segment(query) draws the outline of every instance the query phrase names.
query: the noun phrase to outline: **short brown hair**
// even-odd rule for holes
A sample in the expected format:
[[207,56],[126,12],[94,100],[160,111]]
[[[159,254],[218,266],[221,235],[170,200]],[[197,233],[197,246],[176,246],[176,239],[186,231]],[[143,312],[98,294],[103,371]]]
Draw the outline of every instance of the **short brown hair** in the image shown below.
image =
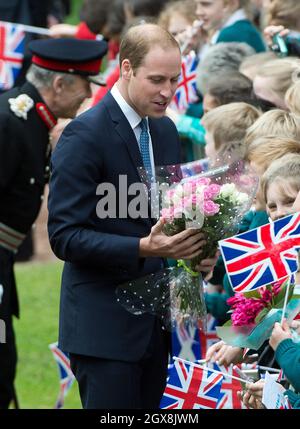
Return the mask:
[[230,150],[230,147],[239,145],[242,158],[244,155],[244,139],[248,128],[258,119],[261,114],[261,112],[255,107],[243,102],[236,102],[217,107],[204,115],[201,121],[206,130],[212,134],[214,141],[216,150]]
[[247,146],[251,145],[253,141],[257,140],[258,138],[263,137],[270,135],[298,140],[300,143],[300,120],[297,116],[290,112],[284,110],[278,109],[273,109],[273,110],[266,112],[258,118],[256,122],[248,129],[245,139],[245,143]]
[[180,48],[174,37],[169,32],[157,25],[148,23],[146,24],[142,24],[131,27],[127,32],[121,42],[119,62],[121,68],[123,60],[128,59],[134,72],[141,66],[145,57],[153,46],[159,46],[164,49],[170,49],[170,47],[177,48],[180,52]]
[[297,115],[299,121],[300,123],[300,81],[298,80],[290,87],[286,93],[285,98],[285,102],[289,110],[295,115]]
[[270,165],[272,161],[276,160],[289,153],[300,154],[300,142],[296,140],[284,137],[280,137],[272,135],[267,136],[259,138],[251,142],[251,144],[247,145],[245,159],[249,162],[253,162],[266,168]]
[[269,5],[267,12],[267,20],[266,25],[282,25],[287,28],[294,30],[299,30],[299,24],[300,4],[299,0],[272,0]]

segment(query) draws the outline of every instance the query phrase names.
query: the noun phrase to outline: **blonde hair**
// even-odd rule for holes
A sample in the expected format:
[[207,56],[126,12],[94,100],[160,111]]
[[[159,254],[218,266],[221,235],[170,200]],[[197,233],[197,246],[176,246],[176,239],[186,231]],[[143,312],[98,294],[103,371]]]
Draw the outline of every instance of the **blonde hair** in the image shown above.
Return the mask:
[[274,109],[264,113],[255,121],[253,125],[248,128],[245,138],[245,145],[249,146],[260,137],[264,137],[270,135],[288,138],[300,141],[300,120],[297,116],[290,112],[278,109]]
[[186,20],[192,24],[196,17],[196,12],[197,6],[195,0],[185,0],[184,2],[180,1],[168,2],[160,14],[157,23],[162,27],[167,30],[168,30],[171,18],[174,13],[176,13],[183,16]]
[[298,116],[299,116],[299,122],[300,120],[300,81],[297,81],[290,87],[286,93],[285,98],[285,102],[289,110],[294,114]]
[[243,158],[245,151],[244,139],[248,128],[258,119],[261,114],[261,112],[255,107],[243,102],[236,102],[217,107],[205,114],[201,120],[201,122],[205,129],[212,134],[216,150],[227,151],[234,151],[235,155]]
[[296,154],[300,154],[300,142],[296,140],[284,137],[280,137],[272,135],[259,138],[251,142],[251,144],[247,145],[246,148],[245,160],[249,162],[253,162],[258,165],[262,166],[266,169],[271,163],[273,161],[280,158],[289,153]]
[[279,179],[288,180],[293,187],[299,191],[300,189],[300,154],[289,153],[278,159],[272,162],[263,175],[260,182],[262,193],[264,197],[266,204],[267,202],[267,192],[269,187],[271,183]]
[[300,4],[299,0],[270,0],[269,7],[267,8],[266,19],[266,25],[282,25],[287,28],[294,30],[300,30],[299,24],[300,8]]
[[292,84],[298,78],[300,71],[300,59],[295,57],[290,57],[288,58],[278,58],[274,60],[268,62],[263,65],[259,68],[255,77],[261,77],[270,79],[270,82],[268,84],[268,88],[275,94],[279,97],[283,99],[288,89]]
[[267,51],[269,52],[261,52],[250,56],[245,58],[240,65],[239,69],[240,73],[241,73],[246,76],[253,81],[254,78],[261,67],[268,62],[277,58],[276,54],[271,51]]

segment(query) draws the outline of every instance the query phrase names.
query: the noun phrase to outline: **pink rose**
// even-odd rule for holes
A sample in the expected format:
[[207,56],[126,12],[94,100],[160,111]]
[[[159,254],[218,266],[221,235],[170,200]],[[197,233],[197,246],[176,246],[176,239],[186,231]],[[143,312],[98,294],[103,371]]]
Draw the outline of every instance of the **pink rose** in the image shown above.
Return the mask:
[[210,200],[205,200],[203,203],[203,207],[204,215],[207,216],[212,216],[219,212],[220,208],[220,206],[212,201]]
[[173,221],[174,217],[174,208],[172,207],[170,208],[163,208],[161,211],[161,217],[167,221],[168,222],[169,222]]
[[208,186],[204,189],[204,198],[207,199],[213,199],[217,196],[218,196],[220,192],[221,186],[216,184],[212,184]]

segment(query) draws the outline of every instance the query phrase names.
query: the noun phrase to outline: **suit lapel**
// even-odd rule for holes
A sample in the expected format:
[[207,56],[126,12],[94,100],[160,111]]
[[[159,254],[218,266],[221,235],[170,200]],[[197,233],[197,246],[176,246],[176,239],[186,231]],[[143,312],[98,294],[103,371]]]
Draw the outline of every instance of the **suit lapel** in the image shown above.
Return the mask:
[[141,181],[141,179],[138,171],[138,167],[142,166],[143,162],[137,141],[134,133],[127,119],[123,113],[119,106],[113,97],[109,92],[103,101],[104,101],[108,108],[108,111],[115,125],[115,130],[119,135],[126,145],[129,154],[133,165],[135,168],[138,180]]

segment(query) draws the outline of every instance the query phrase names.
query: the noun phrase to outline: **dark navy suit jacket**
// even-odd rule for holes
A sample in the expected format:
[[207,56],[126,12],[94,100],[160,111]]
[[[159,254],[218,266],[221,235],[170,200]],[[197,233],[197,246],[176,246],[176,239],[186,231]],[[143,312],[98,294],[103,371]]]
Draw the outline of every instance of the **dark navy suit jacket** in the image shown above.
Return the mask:
[[[133,183],[139,182],[140,178],[137,167],[143,165],[137,141],[133,131],[123,113],[110,93],[98,105],[79,116],[69,124],[63,133],[52,156],[52,175],[50,183],[49,208],[49,221],[48,225],[50,241],[54,253],[65,262],[63,270],[60,309],[59,344],[65,351],[102,358],[134,362],[142,357],[149,342],[156,317],[149,314],[135,316],[126,311],[117,301],[115,293],[116,286],[122,283],[159,270],[163,261],[159,258],[139,258],[139,239],[149,234],[153,224],[150,219],[133,219],[129,218],[101,219],[97,217],[96,207],[100,197],[96,193],[97,185],[106,182],[113,184],[119,194],[119,175],[127,175],[128,187]],[[164,165],[180,162],[180,149],[178,136],[175,126],[167,117],[160,119],[149,119],[149,126],[153,147],[155,166]]]

